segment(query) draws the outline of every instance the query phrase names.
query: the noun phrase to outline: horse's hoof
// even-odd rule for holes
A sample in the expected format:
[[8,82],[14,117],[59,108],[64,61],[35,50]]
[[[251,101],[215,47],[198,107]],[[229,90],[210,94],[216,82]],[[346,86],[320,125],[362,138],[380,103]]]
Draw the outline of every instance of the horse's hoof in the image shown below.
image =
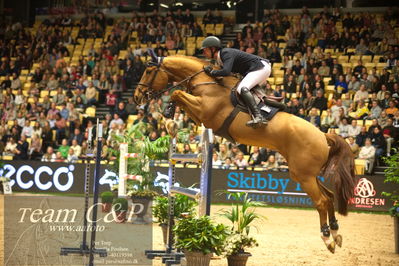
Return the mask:
[[330,243],[327,247],[330,252],[334,254],[335,252],[335,242],[334,241]]
[[334,240],[339,247],[343,247],[342,246],[343,239],[341,235],[337,235],[334,239]]

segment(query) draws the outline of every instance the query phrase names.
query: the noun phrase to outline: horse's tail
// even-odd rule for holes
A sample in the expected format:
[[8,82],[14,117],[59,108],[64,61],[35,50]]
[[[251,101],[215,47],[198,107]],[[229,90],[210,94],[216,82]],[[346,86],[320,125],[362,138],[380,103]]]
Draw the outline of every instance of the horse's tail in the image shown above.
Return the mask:
[[354,157],[349,145],[343,138],[337,135],[331,134],[325,134],[328,144],[330,148],[328,159],[323,169],[321,174],[326,178],[333,178],[335,185],[335,190],[337,194],[338,198],[338,213],[343,215],[347,215],[348,211],[348,201],[353,197],[354,191],[355,182]]

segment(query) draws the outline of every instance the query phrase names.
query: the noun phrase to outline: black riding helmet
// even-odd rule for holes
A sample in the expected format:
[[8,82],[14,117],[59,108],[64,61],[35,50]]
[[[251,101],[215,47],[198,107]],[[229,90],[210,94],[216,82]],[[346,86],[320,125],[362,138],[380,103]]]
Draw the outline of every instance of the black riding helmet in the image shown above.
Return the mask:
[[211,47],[222,48],[222,44],[219,38],[218,38],[214,36],[210,36],[208,37],[207,37],[203,40],[201,50],[205,48]]

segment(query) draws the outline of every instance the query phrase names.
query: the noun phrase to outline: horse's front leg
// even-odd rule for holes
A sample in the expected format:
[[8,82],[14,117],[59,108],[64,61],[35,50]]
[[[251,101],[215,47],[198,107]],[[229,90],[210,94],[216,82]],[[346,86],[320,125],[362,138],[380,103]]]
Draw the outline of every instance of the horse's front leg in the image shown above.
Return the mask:
[[180,90],[177,90],[172,93],[171,98],[174,101],[187,113],[189,117],[193,119],[196,124],[201,124],[202,120],[203,109],[202,106],[202,98],[197,96],[194,96],[185,92]]

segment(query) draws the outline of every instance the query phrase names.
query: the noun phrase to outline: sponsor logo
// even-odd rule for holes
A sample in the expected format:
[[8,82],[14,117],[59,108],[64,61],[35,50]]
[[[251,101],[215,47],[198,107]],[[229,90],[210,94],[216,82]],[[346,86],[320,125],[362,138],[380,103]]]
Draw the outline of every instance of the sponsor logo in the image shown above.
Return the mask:
[[385,199],[381,198],[373,197],[377,194],[372,182],[366,178],[361,178],[356,186],[354,190],[354,193],[355,197],[353,197],[350,201],[351,204],[355,205],[355,207],[362,208],[372,208],[375,206],[381,206],[385,205]]
[[105,169],[105,171],[104,175],[100,178],[99,183],[100,185],[104,185],[108,184],[110,189],[112,189],[113,186],[119,183],[118,176],[116,173],[111,171],[107,169]]
[[24,165],[16,169],[13,165],[7,164],[3,167],[5,172],[4,176],[10,178],[10,185],[11,187],[15,185],[19,186],[21,189],[28,190],[34,186],[35,186],[40,190],[46,191],[53,187],[59,191],[68,191],[72,186],[74,182],[74,177],[73,172],[76,168],[72,165],[65,167],[60,167],[54,170],[47,166],[41,166],[36,169],[29,165]]

